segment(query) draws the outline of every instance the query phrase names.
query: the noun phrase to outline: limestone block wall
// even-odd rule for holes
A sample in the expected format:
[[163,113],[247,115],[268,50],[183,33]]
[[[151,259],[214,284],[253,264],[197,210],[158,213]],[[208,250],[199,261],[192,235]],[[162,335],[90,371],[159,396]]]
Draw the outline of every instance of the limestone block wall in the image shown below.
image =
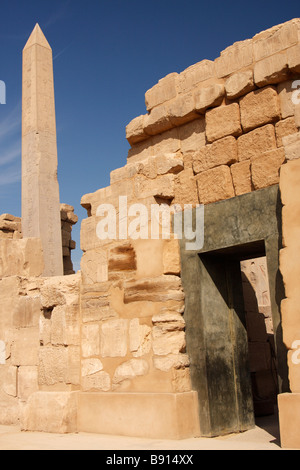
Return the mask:
[[[82,274],[82,333],[83,389],[95,391],[124,390],[189,390],[190,384],[184,332],[184,293],[181,286],[177,240],[132,239],[129,234],[126,239],[100,240],[96,232],[101,218],[97,209],[101,204],[110,204],[115,208],[117,217],[116,235],[125,222],[124,210],[136,203],[141,203],[150,211],[151,206],[184,208],[184,204],[210,204],[279,183],[280,169],[287,159],[283,139],[297,135],[300,124],[298,107],[293,99],[297,90],[296,80],[300,78],[300,19],[295,19],[258,34],[251,39],[236,43],[224,50],[215,61],[204,60],[179,73],[173,73],[163,78],[145,94],[147,113],[132,120],[126,128],[126,136],[131,146],[125,167],[112,171],[110,186],[82,197],[82,206],[87,209],[88,218],[81,223],[81,247],[84,253],[81,266]],[[150,216],[141,239],[149,232]],[[87,364],[95,365],[94,373],[88,372]]]
[[0,424],[15,424],[27,421],[30,402],[38,391],[72,391],[79,389],[80,373],[80,356],[79,289],[80,275],[51,278],[19,276],[8,276],[0,280]]

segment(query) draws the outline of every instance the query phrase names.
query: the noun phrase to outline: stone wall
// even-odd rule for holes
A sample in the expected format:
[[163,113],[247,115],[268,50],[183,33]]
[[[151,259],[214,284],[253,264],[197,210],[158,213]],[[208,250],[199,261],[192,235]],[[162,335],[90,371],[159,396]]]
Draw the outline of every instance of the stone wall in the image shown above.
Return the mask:
[[[146,93],[147,114],[134,118],[126,128],[126,136],[131,146],[125,166],[112,172],[110,186],[82,197],[82,206],[87,209],[88,218],[83,221],[81,231],[82,265],[82,302],[83,338],[93,338],[94,346],[84,348],[83,362],[91,358],[99,364],[98,381],[82,378],[87,390],[148,390],[160,388],[164,390],[189,390],[188,358],[185,353],[184,316],[184,295],[181,286],[177,240],[131,240],[100,240],[97,236],[97,227],[101,217],[96,216],[98,207],[103,204],[114,205],[117,215],[123,213],[119,198],[126,195],[128,207],[135,203],[143,203],[150,213],[151,204],[172,207],[212,203],[278,184],[281,167],[289,156],[285,153],[284,138],[297,139],[299,124],[299,108],[292,101],[294,81],[300,78],[300,19],[274,27],[248,40],[236,43],[228,48],[214,61],[204,60],[179,73],[168,74]],[[150,238],[150,216],[146,230]],[[117,234],[122,222],[122,216],[117,225]]]

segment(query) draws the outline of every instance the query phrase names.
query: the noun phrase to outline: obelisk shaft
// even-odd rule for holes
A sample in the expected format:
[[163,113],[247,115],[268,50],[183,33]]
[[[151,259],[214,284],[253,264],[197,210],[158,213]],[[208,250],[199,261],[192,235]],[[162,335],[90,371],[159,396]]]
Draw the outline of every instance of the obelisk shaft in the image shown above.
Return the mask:
[[23,78],[22,101],[22,230],[24,238],[35,237],[41,239],[43,248],[45,269],[43,276],[56,276],[63,275],[63,263],[61,229],[59,187],[57,177],[57,151],[56,128],[54,91],[52,51],[39,26],[36,25],[23,51]]

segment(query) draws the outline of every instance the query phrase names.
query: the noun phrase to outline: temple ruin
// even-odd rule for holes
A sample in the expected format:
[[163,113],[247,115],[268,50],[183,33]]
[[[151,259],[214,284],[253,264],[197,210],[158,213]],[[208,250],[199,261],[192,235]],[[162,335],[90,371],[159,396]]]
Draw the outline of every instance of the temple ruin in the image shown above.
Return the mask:
[[[126,137],[131,146],[124,166],[111,172],[110,186],[83,196],[81,202],[88,214],[81,224],[81,271],[74,273],[70,251],[76,247],[70,234],[77,219],[72,206],[60,203],[57,179],[57,155],[52,60],[51,47],[37,24],[23,51],[22,219],[6,214],[0,215],[0,424],[20,424],[22,430],[66,433],[79,431],[140,437],[179,439],[202,436],[211,437],[246,431],[255,426],[255,417],[279,412],[281,447],[300,448],[300,293],[299,285],[300,227],[300,19],[294,19],[227,47],[215,60],[203,60],[181,72],[167,75],[145,93],[146,113],[132,120],[126,127]],[[184,226],[185,216],[190,222],[188,229],[177,233]],[[168,233],[168,221],[163,215],[170,215],[172,230]]]

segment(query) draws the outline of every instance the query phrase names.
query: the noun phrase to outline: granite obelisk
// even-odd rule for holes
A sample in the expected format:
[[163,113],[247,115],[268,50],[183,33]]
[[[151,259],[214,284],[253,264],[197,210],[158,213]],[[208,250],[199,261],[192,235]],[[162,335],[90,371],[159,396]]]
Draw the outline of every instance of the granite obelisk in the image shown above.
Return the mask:
[[37,23],[23,50],[22,118],[22,230],[24,238],[34,237],[41,238],[44,255],[44,276],[56,276],[63,275],[63,264],[60,207],[59,188],[57,176],[57,168],[58,164],[57,153],[56,125],[55,108],[52,50],[41,29]]

